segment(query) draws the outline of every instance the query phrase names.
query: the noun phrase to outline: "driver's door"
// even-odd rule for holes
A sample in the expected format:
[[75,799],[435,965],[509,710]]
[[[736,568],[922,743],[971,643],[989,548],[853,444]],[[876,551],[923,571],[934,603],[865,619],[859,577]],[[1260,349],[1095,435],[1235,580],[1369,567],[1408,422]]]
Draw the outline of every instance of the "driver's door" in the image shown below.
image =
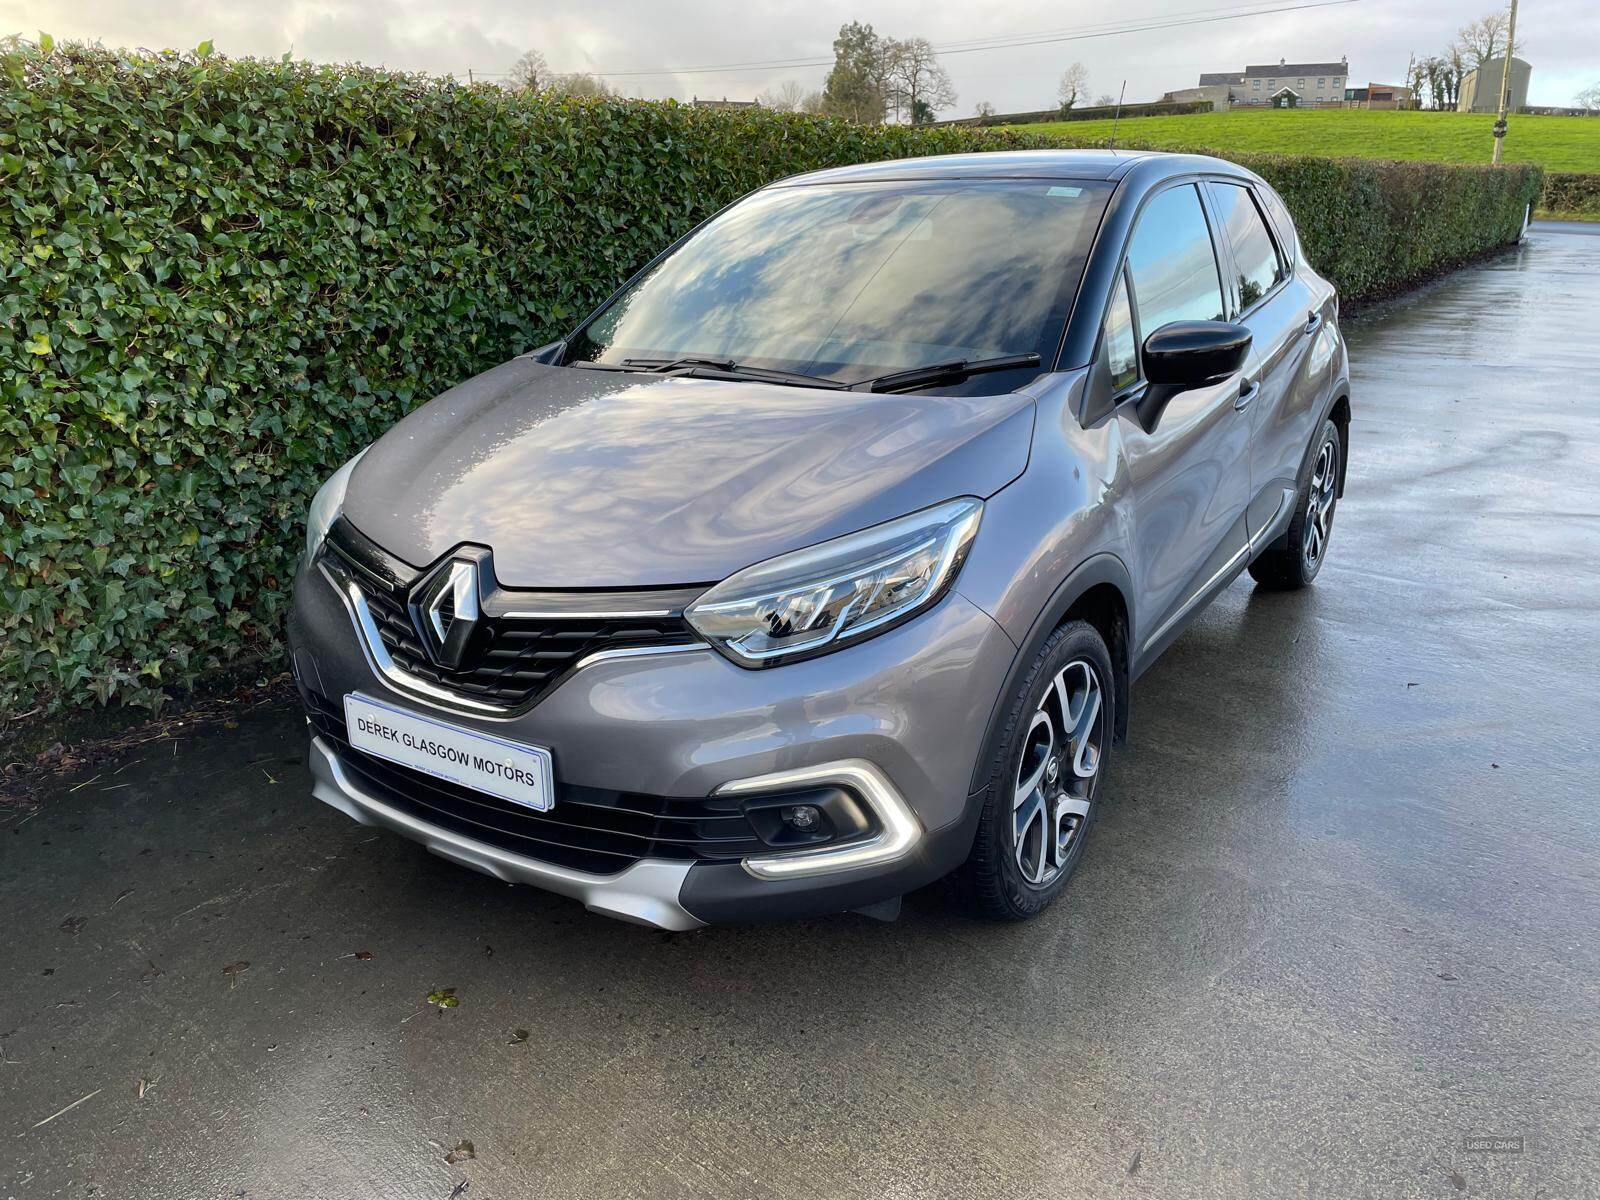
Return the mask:
[[[1164,408],[1152,432],[1144,429],[1131,403],[1120,404],[1117,417],[1130,471],[1135,516],[1134,551],[1141,617],[1135,656],[1143,657],[1159,649],[1159,644],[1208,593],[1242,562],[1248,542],[1245,514],[1248,502],[1251,425],[1248,412],[1237,409],[1242,383],[1237,379],[1180,393]],[[1227,311],[1212,233],[1196,185],[1185,183],[1161,191],[1145,205],[1130,239],[1123,278],[1109,312],[1103,345],[1111,356],[1111,378],[1131,400],[1144,387],[1137,348],[1151,332],[1175,320],[1223,320]]]

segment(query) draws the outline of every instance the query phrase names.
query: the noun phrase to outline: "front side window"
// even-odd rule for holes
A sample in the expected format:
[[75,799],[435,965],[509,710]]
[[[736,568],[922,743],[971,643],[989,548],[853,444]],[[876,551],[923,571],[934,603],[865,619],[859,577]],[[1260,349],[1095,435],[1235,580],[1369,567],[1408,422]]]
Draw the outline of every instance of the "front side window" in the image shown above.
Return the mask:
[[1128,297],[1126,275],[1120,275],[1107,315],[1104,333],[1108,365],[1113,391],[1120,392],[1135,383],[1139,377],[1138,353],[1133,329],[1131,308]]
[[1247,187],[1230,183],[1213,183],[1211,187],[1220,222],[1233,252],[1241,309],[1248,309],[1274,287],[1283,276],[1282,266],[1265,221]]
[[626,289],[575,336],[566,359],[621,364],[627,359],[712,358],[852,383],[885,373],[956,360],[1038,353],[1043,367],[979,376],[939,392],[995,395],[1012,389],[1052,364],[1111,185],[1094,181],[965,179],[805,185],[765,190],[722,213]]
[[1223,320],[1224,306],[1217,263],[1206,218],[1196,188],[1191,183],[1163,190],[1146,205],[1129,245],[1127,260],[1139,327],[1144,337],[1175,320]]

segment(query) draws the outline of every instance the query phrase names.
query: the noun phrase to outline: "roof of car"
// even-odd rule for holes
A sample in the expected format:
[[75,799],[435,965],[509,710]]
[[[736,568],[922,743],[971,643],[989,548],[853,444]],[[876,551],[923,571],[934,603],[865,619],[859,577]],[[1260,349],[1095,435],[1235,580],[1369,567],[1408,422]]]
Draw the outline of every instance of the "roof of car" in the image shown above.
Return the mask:
[[1141,150],[1064,149],[1005,151],[906,158],[832,168],[793,176],[779,182],[785,185],[900,179],[934,179],[967,177],[1111,180],[1119,178],[1136,164],[1169,159],[1173,170],[1220,169],[1236,172],[1239,168],[1222,160],[1193,155],[1167,154]]

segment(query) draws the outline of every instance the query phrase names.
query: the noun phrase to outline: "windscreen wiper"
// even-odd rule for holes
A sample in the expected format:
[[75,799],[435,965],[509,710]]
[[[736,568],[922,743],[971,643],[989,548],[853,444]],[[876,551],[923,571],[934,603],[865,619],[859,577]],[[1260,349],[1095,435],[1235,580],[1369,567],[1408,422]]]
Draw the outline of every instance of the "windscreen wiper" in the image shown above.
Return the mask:
[[735,367],[731,361],[706,358],[684,358],[672,359],[629,358],[616,362],[604,362],[588,360],[576,360],[566,364],[570,367],[628,373],[664,373],[671,370],[692,368],[707,368],[725,371],[731,370]]
[[804,373],[742,365],[733,360],[707,357],[686,356],[670,359],[626,358],[621,361],[624,366],[663,374],[678,371],[703,369],[737,377],[788,383],[806,386],[841,389],[845,386],[837,381]]
[[893,392],[904,391],[919,387],[958,382],[975,375],[1040,366],[1042,360],[1036,352],[987,358],[958,360],[903,370],[865,379],[849,385],[851,390],[875,392]]

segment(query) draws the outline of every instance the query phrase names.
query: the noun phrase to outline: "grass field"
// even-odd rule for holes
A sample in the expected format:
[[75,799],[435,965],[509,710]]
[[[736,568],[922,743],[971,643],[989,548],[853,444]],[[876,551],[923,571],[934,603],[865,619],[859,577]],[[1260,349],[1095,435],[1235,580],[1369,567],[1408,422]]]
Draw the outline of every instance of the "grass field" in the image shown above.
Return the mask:
[[[1492,150],[1492,115],[1425,112],[1303,109],[1230,112],[1124,119],[1118,128],[1118,139],[1169,149],[1207,148],[1222,151],[1289,153],[1463,163],[1488,163]],[[1534,162],[1550,171],[1600,173],[1600,118],[1511,116],[1504,151],[1507,160]],[[1105,139],[1112,132],[1110,120],[1034,124],[1019,128],[1073,139]]]

